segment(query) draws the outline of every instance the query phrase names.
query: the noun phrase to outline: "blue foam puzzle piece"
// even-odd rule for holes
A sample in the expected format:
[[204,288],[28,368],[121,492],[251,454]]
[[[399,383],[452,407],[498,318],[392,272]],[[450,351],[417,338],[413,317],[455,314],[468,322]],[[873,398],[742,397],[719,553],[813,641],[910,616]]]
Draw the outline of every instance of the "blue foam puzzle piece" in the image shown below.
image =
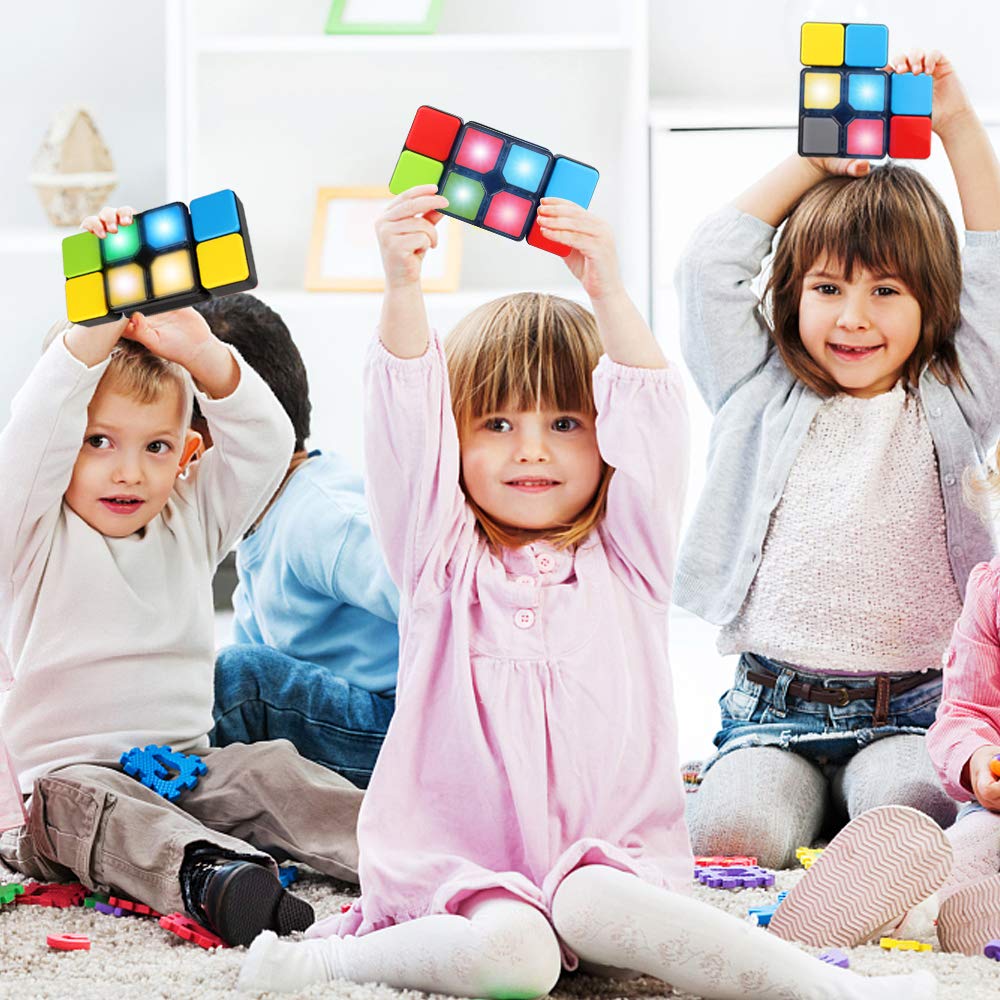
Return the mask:
[[[134,747],[121,755],[120,762],[125,773],[170,801],[175,800],[183,790],[193,789],[197,785],[199,776],[207,773],[207,767],[200,757],[173,751],[171,747],[151,744],[142,749]],[[171,771],[176,772],[175,777],[168,777]]]
[[932,113],[933,78],[928,74],[894,73],[891,77],[891,93],[890,104],[892,115],[902,115],[926,116]]
[[293,865],[279,867],[278,876],[282,887],[286,888],[298,879],[298,868]]
[[193,199],[190,203],[190,210],[194,239],[199,242],[239,232],[240,222],[234,191],[225,189],[206,196]]
[[845,65],[853,67],[883,68],[888,62],[888,27],[880,24],[848,24],[845,33]]

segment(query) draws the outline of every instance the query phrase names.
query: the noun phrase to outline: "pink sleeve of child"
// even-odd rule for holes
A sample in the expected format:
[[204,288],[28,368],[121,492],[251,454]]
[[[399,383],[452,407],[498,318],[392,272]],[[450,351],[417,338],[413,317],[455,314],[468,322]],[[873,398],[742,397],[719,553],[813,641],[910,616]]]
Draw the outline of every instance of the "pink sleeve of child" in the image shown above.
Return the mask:
[[369,349],[364,378],[365,408],[364,430],[368,501],[374,530],[391,576],[403,595],[412,595],[428,571],[436,590],[447,586],[445,569],[465,529],[471,530],[473,517],[459,485],[460,464],[458,435],[453,416],[444,355],[438,338],[432,334],[427,350],[421,357],[402,359],[390,353],[376,336]]
[[935,722],[926,735],[927,748],[946,792],[956,800],[965,801],[972,798],[971,791],[960,782],[963,768],[974,752],[985,745],[1000,745],[1000,636],[997,619],[1000,572],[992,563],[981,563],[970,573],[962,615],[956,625],[945,659],[943,694]]
[[673,365],[662,369],[646,369],[618,364],[603,355],[593,375],[599,449],[605,461],[615,469],[609,489],[606,514],[600,529],[617,571],[631,589],[645,599],[664,606],[670,603],[677,545],[688,474],[689,426],[680,373]]

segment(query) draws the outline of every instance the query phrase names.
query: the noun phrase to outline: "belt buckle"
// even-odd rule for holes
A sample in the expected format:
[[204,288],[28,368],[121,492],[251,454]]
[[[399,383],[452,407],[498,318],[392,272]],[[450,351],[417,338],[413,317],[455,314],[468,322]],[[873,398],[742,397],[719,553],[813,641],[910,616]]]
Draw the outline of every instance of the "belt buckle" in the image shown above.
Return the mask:
[[839,696],[837,701],[834,703],[834,707],[846,707],[850,704],[849,689],[845,688],[839,688],[837,689],[830,689],[832,693],[836,692]]

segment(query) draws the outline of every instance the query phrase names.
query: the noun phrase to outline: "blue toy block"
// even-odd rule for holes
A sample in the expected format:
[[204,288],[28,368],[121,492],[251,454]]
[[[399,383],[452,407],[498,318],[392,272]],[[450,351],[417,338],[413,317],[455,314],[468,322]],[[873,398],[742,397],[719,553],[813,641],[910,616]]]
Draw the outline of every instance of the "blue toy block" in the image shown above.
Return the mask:
[[932,111],[933,78],[928,74],[897,73],[892,75],[890,108],[893,115],[930,116]]
[[193,199],[190,204],[190,210],[194,239],[200,242],[239,232],[241,224],[234,191],[226,189],[208,195]]
[[[173,751],[171,747],[152,744],[142,749],[134,747],[121,755],[120,762],[126,774],[135,778],[144,785],[170,801],[176,800],[182,791],[192,789],[197,785],[199,776],[207,773],[207,768],[200,757]],[[174,777],[169,776],[171,772],[175,772]]]
[[281,885],[286,888],[298,879],[298,868],[293,865],[279,867],[278,875]]
[[562,198],[576,203],[584,207],[588,207],[598,181],[599,175],[597,170],[580,162],[561,157],[556,159],[545,193],[546,197]]
[[845,38],[845,65],[852,67],[862,67],[881,68],[888,63],[888,28],[881,24],[853,24],[846,25]]
[[773,916],[778,907],[787,895],[787,891],[780,892],[774,904],[748,908],[748,921],[761,927],[768,927]]

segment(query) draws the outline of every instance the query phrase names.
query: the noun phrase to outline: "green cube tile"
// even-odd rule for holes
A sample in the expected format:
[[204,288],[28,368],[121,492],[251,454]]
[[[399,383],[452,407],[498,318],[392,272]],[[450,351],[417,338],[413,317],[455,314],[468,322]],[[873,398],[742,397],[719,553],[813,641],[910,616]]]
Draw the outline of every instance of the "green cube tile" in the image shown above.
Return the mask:
[[390,181],[389,188],[391,193],[398,194],[414,186],[426,184],[437,184],[443,171],[443,163],[439,161],[413,152],[405,149],[400,156]]
[[475,220],[485,194],[484,186],[478,181],[452,171],[447,177],[441,194],[449,201],[447,213],[469,220]]
[[83,232],[66,238],[62,242],[62,249],[64,276],[70,278],[100,270],[101,262],[100,239],[90,232]]
[[117,233],[109,233],[102,242],[102,250],[105,262],[112,263],[129,259],[135,256],[140,246],[139,227],[134,222],[130,225],[120,227]]

